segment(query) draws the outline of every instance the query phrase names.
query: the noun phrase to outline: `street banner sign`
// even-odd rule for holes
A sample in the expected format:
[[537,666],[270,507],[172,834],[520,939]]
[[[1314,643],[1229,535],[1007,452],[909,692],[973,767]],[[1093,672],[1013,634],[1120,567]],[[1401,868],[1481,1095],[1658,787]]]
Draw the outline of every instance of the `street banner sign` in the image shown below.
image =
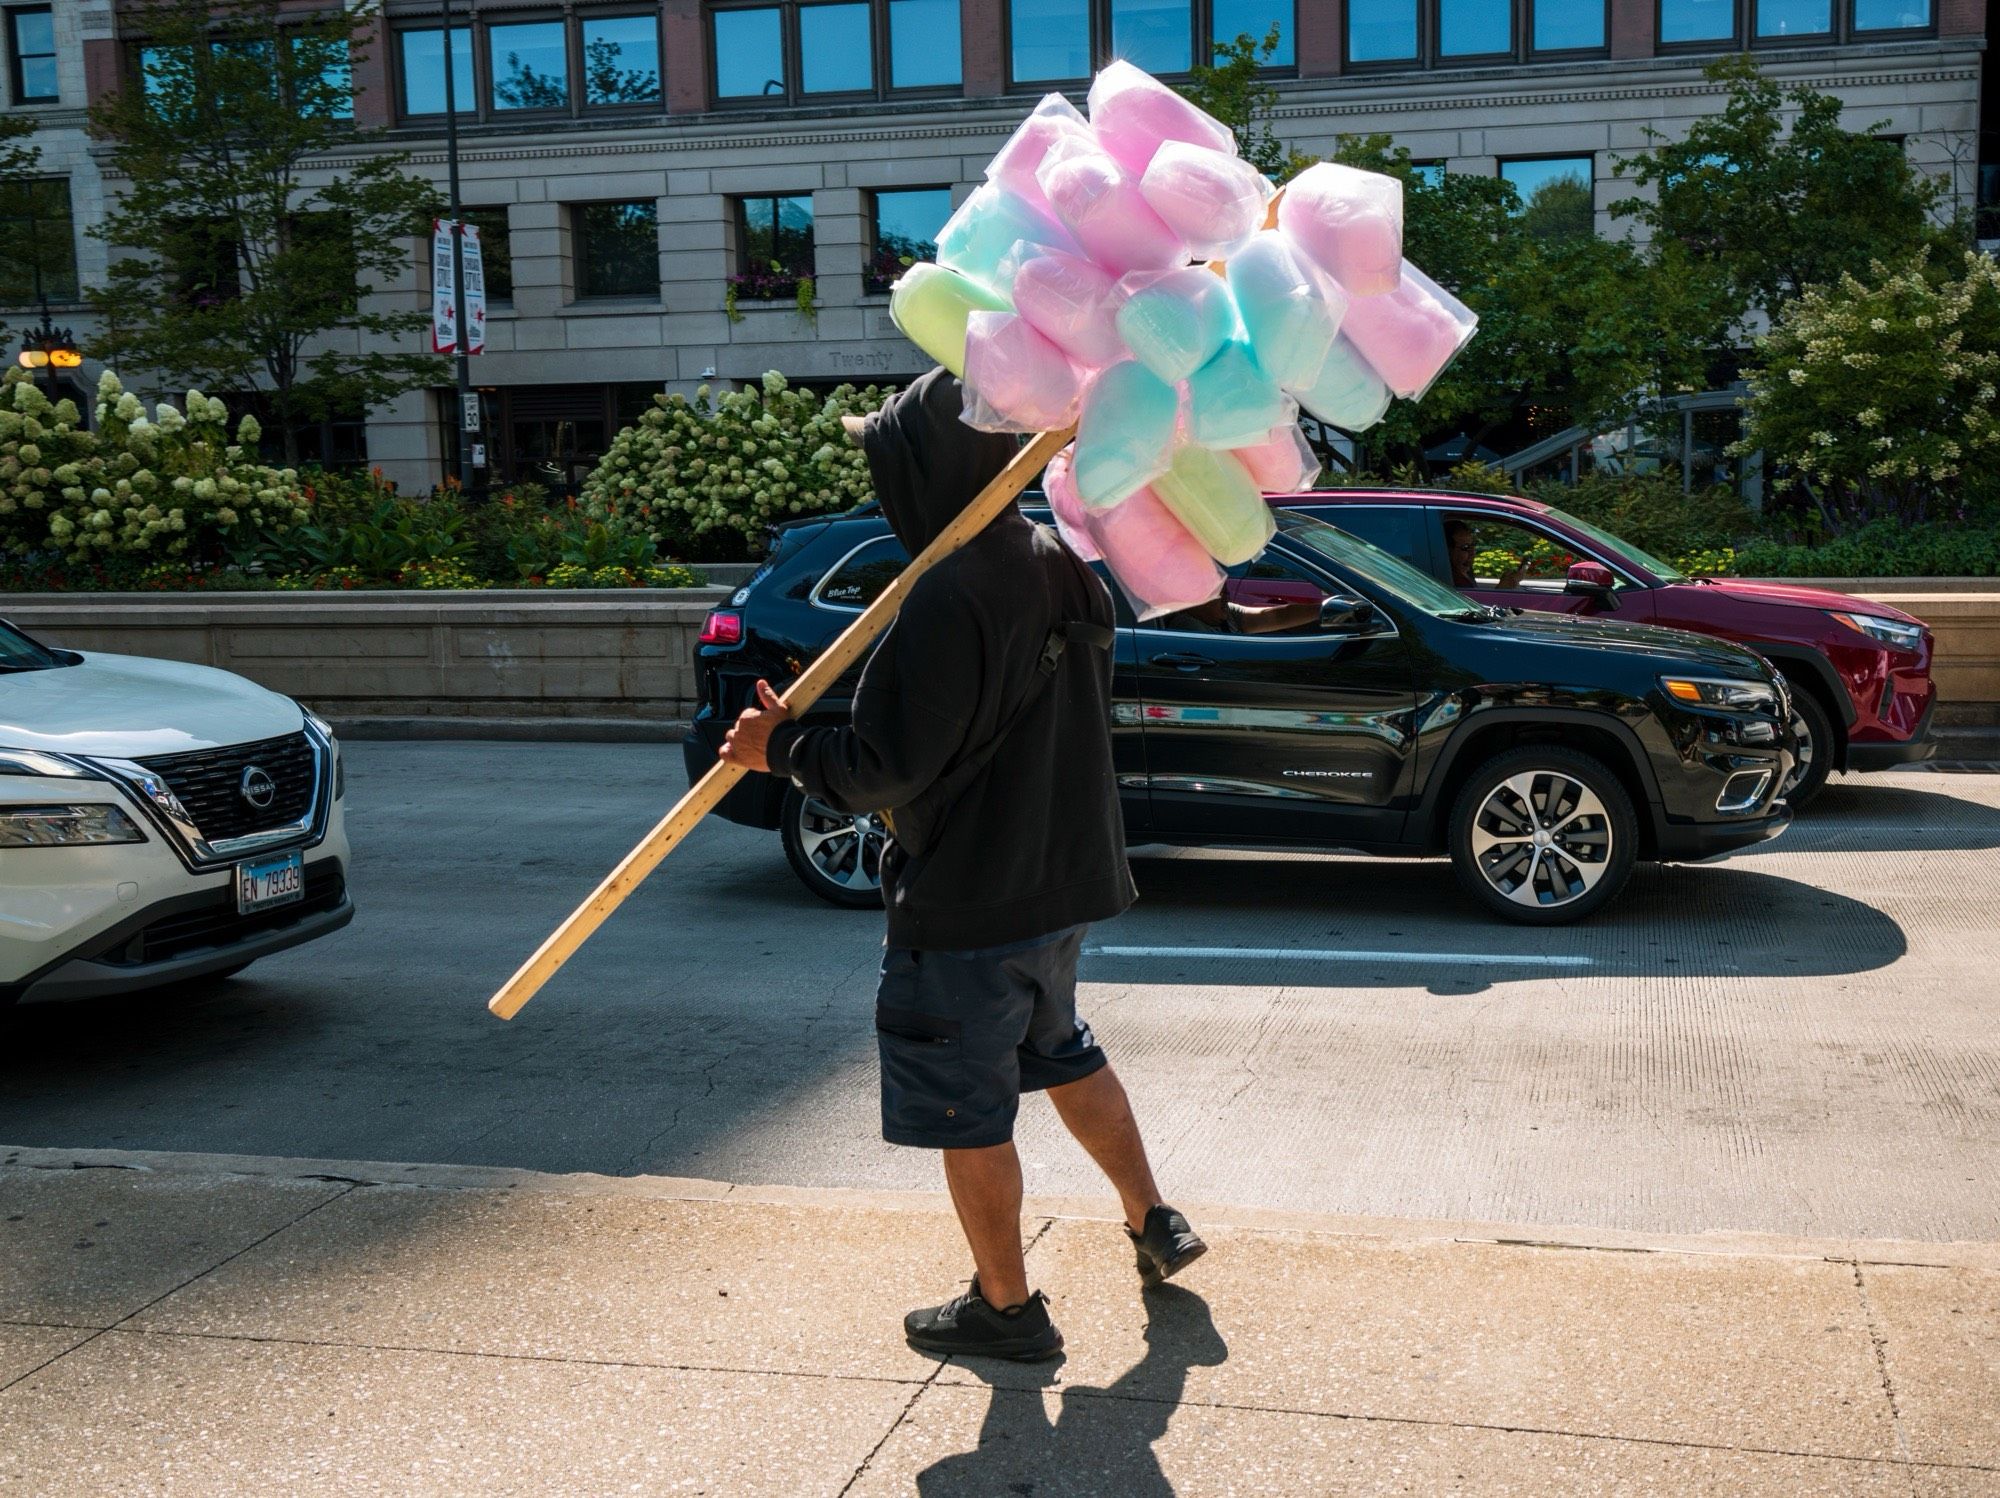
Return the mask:
[[[433,234],[433,348],[435,353],[448,354],[457,352],[457,289],[452,248],[453,220],[435,218]],[[486,305],[483,270],[483,254],[477,227],[467,224],[457,226],[461,235],[460,255],[465,271],[465,312],[469,333],[466,352],[480,354],[485,348]]]

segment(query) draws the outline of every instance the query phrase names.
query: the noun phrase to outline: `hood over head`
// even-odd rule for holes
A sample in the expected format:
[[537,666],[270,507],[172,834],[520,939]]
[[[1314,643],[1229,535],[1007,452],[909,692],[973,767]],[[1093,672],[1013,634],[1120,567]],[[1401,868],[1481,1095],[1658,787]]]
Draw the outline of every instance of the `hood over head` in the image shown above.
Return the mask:
[[912,556],[928,545],[1014,457],[1018,446],[1012,435],[978,431],[962,422],[963,394],[960,380],[942,367],[935,367],[895,395],[883,408],[867,417],[860,438],[869,465],[875,494],[893,531]]

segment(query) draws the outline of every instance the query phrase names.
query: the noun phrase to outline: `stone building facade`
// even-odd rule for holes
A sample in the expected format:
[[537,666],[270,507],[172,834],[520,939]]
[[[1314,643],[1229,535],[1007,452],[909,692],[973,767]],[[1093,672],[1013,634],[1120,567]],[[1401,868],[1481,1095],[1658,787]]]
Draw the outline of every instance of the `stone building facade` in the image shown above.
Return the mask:
[[[463,196],[497,251],[488,351],[472,362],[488,411],[484,439],[495,476],[572,480],[652,392],[755,379],[769,369],[812,384],[902,380],[920,359],[889,323],[883,279],[978,182],[983,165],[1036,96],[1058,87],[1081,100],[1084,72],[1116,52],[1165,73],[1207,56],[1207,37],[1278,28],[1276,131],[1306,151],[1328,150],[1339,135],[1382,132],[1443,171],[1509,175],[1526,190],[1553,173],[1590,183],[1602,232],[1614,232],[1608,205],[1633,189],[1613,176],[1613,160],[1719,106],[1701,68],[1717,54],[1749,48],[1772,76],[1840,94],[1854,124],[1900,137],[1913,162],[1948,177],[1961,202],[2000,204],[2000,154],[1984,0],[621,0],[471,0],[452,0]],[[4,1],[10,49],[25,11],[52,13],[57,97],[22,97],[22,66],[11,49],[6,108],[37,111],[45,171],[66,179],[78,278],[102,272],[103,247],[84,233],[110,184],[82,130],[87,101],[133,80],[139,52],[109,0]],[[352,68],[357,122],[382,126],[443,186],[443,8],[439,0],[387,0],[368,53]],[[453,459],[449,375],[441,360],[439,387],[368,414],[335,443],[412,487],[434,482]],[[406,278],[375,293],[409,307],[429,300],[427,247],[412,243]],[[799,310],[797,280],[809,273],[812,313]]]

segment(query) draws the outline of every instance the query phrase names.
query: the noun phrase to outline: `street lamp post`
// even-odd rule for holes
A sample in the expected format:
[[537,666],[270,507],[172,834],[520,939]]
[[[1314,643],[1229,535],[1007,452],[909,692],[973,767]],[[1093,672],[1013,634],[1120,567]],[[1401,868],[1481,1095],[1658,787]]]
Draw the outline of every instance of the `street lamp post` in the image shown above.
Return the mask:
[[83,362],[82,354],[70,330],[53,326],[47,300],[45,295],[42,300],[42,319],[39,327],[26,330],[18,360],[20,366],[32,372],[47,371],[47,394],[52,404],[61,398],[56,371],[79,368]]
[[453,0],[444,0],[444,60],[449,212],[452,220],[451,249],[455,303],[458,476],[461,486],[470,489],[472,480],[472,437],[467,418],[472,398],[469,365],[469,329],[467,325],[463,249],[453,37]]

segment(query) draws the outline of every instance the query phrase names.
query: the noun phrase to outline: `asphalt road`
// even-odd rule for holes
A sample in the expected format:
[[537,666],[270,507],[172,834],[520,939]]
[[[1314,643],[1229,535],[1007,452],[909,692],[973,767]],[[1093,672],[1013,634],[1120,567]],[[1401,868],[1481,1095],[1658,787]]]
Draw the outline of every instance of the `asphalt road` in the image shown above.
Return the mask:
[[[1083,1004],[1134,1094],[1168,1194],[1180,1199],[1388,1216],[1479,1219],[1682,1232],[1718,1229],[1939,1239],[2000,1239],[2000,859],[2000,775],[1907,774],[1844,779],[1780,842],[1718,865],[1639,870],[1622,901],[1592,923],[1545,933],[1498,925],[1462,900],[1444,863],[1158,851],[1134,856],[1142,904],[1092,937],[1119,952],[1085,959]],[[346,933],[268,961],[202,995],[24,1008],[0,1023],[0,1143],[505,1165],[820,1185],[936,1187],[936,1161],[877,1137],[871,1003],[881,920],[824,906],[795,883],[774,837],[716,823],[703,827],[514,1023],[493,1020],[484,999],[683,788],[677,748],[651,745],[356,743],[347,752],[358,919]],[[1089,1164],[1032,1099],[1019,1135],[1033,1193],[1098,1193]]]

